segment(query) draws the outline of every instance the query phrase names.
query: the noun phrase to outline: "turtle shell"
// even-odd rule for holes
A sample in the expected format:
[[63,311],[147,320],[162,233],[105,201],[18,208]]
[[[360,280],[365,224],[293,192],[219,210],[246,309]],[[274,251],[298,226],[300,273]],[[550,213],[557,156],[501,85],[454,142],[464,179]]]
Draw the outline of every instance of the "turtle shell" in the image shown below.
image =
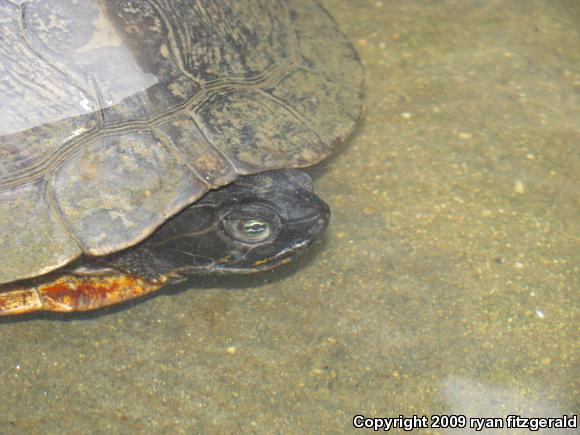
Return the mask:
[[310,166],[328,155],[334,144],[345,139],[360,116],[362,71],[356,54],[322,6],[311,0],[50,0],[12,1],[0,0],[2,35],[0,39],[0,99],[4,110],[0,119],[0,283],[33,277],[63,266],[84,254],[101,256],[132,246],[149,235],[164,221],[211,190],[228,184],[240,176],[278,168]]

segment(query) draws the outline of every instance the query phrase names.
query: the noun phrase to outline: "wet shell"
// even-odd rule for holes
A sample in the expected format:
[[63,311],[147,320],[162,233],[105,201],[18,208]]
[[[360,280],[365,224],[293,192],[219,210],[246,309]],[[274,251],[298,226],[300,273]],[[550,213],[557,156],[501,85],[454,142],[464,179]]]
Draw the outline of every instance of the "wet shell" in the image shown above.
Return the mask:
[[163,0],[147,1],[121,0],[0,0],[0,99],[4,109],[0,122],[0,284],[44,274],[74,260],[82,254],[103,255],[127,248],[147,237],[167,219],[211,190],[232,182],[239,176],[277,168],[310,166],[327,156],[334,145],[348,136],[360,114],[362,72],[356,54],[324,9],[313,0]]

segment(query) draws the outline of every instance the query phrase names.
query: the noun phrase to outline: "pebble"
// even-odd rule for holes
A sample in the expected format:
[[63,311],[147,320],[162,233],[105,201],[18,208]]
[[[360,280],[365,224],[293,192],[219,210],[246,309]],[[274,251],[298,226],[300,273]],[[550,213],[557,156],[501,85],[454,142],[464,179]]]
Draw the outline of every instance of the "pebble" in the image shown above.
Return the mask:
[[520,180],[515,180],[514,185],[514,189],[515,193],[520,194],[524,194],[525,192],[525,187],[524,183]]
[[411,119],[413,115],[411,114],[413,113],[407,112],[403,112],[402,114],[401,112],[401,117],[408,120],[409,119]]

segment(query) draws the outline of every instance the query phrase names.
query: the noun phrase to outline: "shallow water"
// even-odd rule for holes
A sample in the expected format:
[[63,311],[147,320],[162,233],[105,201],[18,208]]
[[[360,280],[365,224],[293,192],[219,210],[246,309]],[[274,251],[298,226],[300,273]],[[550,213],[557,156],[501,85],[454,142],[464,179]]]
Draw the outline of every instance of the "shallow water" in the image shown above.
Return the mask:
[[[327,0],[323,1],[357,48],[366,69],[366,116],[353,137],[314,173],[317,190],[334,211],[326,240],[289,266],[266,274],[238,278],[203,278],[135,303],[89,315],[30,317],[0,322],[0,433],[223,433],[227,432],[338,433],[351,431],[353,415],[380,417],[444,414],[502,418],[512,413],[532,417],[579,413],[578,187],[580,170],[580,5],[576,0],[512,1]],[[449,430],[429,428],[422,433],[445,433]],[[519,433],[505,429],[489,433]]]

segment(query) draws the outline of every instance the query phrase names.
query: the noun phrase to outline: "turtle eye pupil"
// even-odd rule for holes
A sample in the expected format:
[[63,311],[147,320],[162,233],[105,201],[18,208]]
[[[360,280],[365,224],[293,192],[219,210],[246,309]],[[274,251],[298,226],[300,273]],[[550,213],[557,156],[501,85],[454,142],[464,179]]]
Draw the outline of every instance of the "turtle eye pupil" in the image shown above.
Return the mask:
[[268,231],[268,224],[262,221],[256,220],[251,220],[243,223],[243,231],[250,236],[254,236],[255,237],[260,235]]

